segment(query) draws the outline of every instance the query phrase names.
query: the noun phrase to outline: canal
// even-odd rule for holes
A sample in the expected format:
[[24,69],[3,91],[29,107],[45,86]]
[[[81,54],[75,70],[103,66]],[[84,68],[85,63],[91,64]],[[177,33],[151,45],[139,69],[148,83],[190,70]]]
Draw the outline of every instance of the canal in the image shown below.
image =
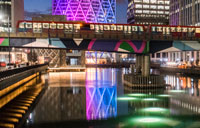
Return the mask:
[[23,127],[32,128],[71,127],[106,128],[104,127],[113,128],[127,127],[134,128],[196,128],[200,127],[200,93],[199,95],[200,87],[200,80],[198,77],[177,75],[168,75],[164,74],[165,81],[168,86],[163,89],[131,89],[123,85],[123,74],[128,72],[124,69],[98,68],[89,68],[84,72],[51,72],[40,77],[45,83],[42,94],[27,118]]

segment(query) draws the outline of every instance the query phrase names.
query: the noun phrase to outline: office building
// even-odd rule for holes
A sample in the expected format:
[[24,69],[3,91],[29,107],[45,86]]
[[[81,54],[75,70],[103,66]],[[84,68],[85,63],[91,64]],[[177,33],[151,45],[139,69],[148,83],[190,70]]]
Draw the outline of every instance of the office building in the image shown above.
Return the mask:
[[24,0],[0,0],[0,20],[1,18],[0,23],[0,31],[4,31],[4,30],[9,27],[8,26],[13,28],[16,27],[18,20],[23,20],[24,18]]
[[165,25],[169,24],[169,0],[129,0],[127,12],[127,22],[131,24],[147,24],[145,25],[152,24],[156,24]]
[[200,0],[171,0],[170,3],[170,25],[180,25],[189,26],[187,25],[196,26],[200,26]]
[[116,23],[116,0],[75,0],[53,0],[52,3],[52,14],[55,15],[66,15],[66,19],[69,21],[82,21],[92,23]]

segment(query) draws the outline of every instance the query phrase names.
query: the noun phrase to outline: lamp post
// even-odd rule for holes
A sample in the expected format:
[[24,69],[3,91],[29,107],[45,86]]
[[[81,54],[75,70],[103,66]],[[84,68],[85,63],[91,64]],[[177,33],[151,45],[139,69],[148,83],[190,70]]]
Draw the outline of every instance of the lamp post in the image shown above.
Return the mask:
[[10,19],[8,15],[8,21],[7,25],[8,29],[8,39],[9,51],[9,64],[11,59],[10,56],[11,58],[10,53]]

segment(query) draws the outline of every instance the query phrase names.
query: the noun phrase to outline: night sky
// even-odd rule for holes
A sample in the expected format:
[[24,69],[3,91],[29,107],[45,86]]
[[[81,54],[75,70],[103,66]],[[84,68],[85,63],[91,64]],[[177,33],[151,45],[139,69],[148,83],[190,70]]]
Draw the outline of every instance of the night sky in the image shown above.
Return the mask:
[[49,13],[50,8],[51,10],[52,4],[52,0],[24,0],[24,3],[25,11],[32,12],[48,13]]

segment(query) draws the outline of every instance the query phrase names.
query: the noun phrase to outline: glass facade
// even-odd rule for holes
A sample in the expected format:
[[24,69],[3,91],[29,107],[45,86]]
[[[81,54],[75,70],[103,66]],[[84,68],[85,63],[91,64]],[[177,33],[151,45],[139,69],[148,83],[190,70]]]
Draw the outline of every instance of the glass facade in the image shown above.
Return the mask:
[[127,21],[128,23],[141,24],[156,24],[167,25],[169,22],[169,16],[168,18],[169,12],[169,0],[129,0],[128,8],[127,13]]
[[116,23],[116,0],[53,0],[52,2],[53,6],[52,7],[52,14],[55,15],[66,15],[66,19],[70,21],[82,21],[92,23]]
[[170,25],[185,25],[200,26],[200,0],[170,0]]

